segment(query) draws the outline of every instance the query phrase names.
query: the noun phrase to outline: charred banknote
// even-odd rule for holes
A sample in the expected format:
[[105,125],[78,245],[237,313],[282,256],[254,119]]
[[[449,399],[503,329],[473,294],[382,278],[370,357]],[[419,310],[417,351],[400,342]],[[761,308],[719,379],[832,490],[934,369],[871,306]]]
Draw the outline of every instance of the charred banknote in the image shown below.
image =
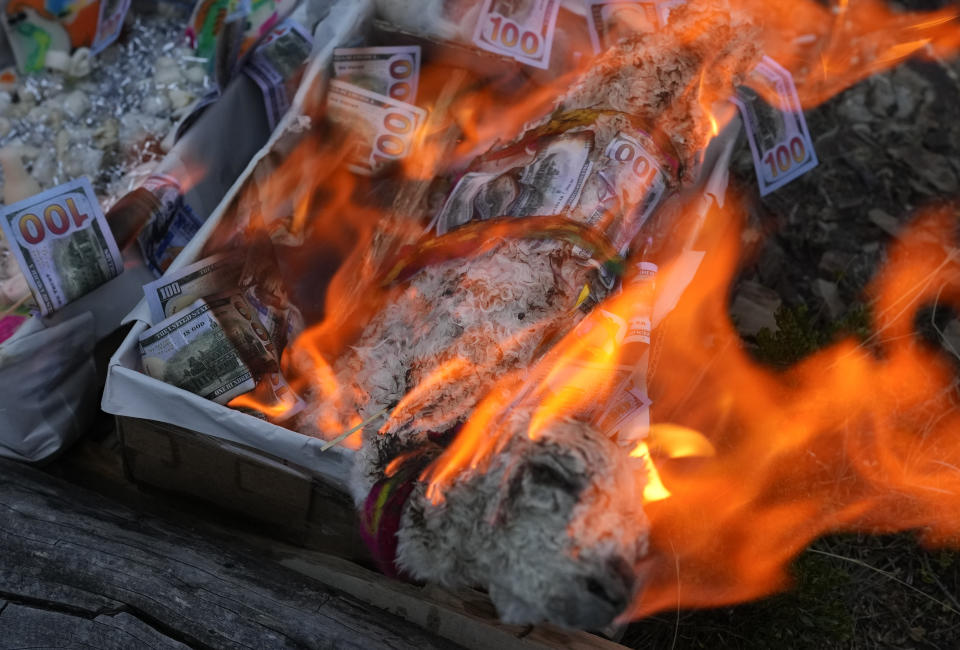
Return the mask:
[[219,403],[225,403],[238,396],[253,390],[259,377],[278,372],[278,365],[268,333],[259,321],[255,312],[241,293],[201,299],[142,333],[139,339],[144,371],[152,377]]
[[240,261],[228,255],[216,255],[201,260],[145,285],[143,289],[153,322],[158,323],[189,306],[198,299],[213,295],[236,287],[241,269]]

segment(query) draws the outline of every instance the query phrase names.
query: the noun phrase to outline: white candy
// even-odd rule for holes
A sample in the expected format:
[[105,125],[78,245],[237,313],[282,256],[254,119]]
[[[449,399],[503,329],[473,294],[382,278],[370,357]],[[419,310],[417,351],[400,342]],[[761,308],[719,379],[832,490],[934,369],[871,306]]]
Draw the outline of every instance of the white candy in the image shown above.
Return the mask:
[[66,73],[73,77],[83,77],[89,75],[92,69],[92,57],[91,52],[88,48],[82,47],[76,50],[71,57],[70,65]]
[[40,185],[45,187],[53,185],[57,169],[57,163],[54,155],[50,152],[43,152],[33,163],[31,174]]
[[144,98],[141,104],[141,109],[144,113],[155,116],[167,113],[170,109],[171,101],[165,94],[157,93]]
[[19,91],[18,96],[19,94],[20,101],[16,106],[23,106],[28,110],[36,105],[41,99],[40,91],[33,88],[28,87]]
[[183,108],[190,104],[195,98],[193,94],[179,88],[174,88],[168,92],[170,101],[174,109],[178,110]]
[[155,84],[160,86],[177,83],[181,81],[181,73],[178,64],[174,59],[164,56],[157,59],[155,66],[154,80]]
[[61,109],[48,103],[36,106],[29,111],[27,118],[31,121],[38,124],[45,124],[57,127],[62,121],[63,117],[63,113]]
[[94,133],[94,144],[101,149],[106,149],[116,143],[118,139],[118,123],[116,119],[111,117],[105,120],[99,126]]
[[65,156],[70,144],[71,138],[71,134],[66,129],[62,129],[56,135],[54,143],[57,157],[61,158]]
[[159,86],[163,86],[180,83],[182,81],[180,71],[175,68],[165,68],[156,72],[154,79],[155,84]]
[[26,148],[7,146],[0,150],[0,166],[3,170],[3,202],[8,205],[31,196],[40,192],[40,186],[26,171],[23,166],[22,155]]
[[90,102],[86,94],[82,91],[78,90],[74,90],[66,95],[63,99],[62,104],[63,109],[67,116],[74,120],[84,115],[90,109]]
[[205,70],[199,66],[190,66],[185,70],[184,75],[189,82],[196,84],[201,84],[204,80],[206,76]]
[[69,149],[65,160],[62,161],[65,173],[67,177],[74,178],[85,174],[89,174],[94,170],[99,171],[103,156],[103,152],[87,145],[75,145]]
[[5,91],[0,91],[0,115],[6,115],[12,101],[12,97],[10,93]]
[[91,51],[85,47],[80,47],[72,55],[60,50],[51,49],[46,52],[44,64],[48,68],[60,71],[71,77],[83,77],[89,75],[92,69],[91,57]]
[[128,148],[137,144],[148,136],[156,136],[165,132],[170,124],[164,119],[154,117],[141,113],[128,113],[120,118],[119,138],[123,147]]

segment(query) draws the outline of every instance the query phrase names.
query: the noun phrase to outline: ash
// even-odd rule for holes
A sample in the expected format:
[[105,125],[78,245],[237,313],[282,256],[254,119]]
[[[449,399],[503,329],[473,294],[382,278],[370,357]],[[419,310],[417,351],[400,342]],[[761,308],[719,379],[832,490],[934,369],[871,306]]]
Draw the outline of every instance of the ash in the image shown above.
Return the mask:
[[76,80],[54,71],[24,76],[14,91],[0,93],[0,154],[5,180],[3,190],[5,204],[83,175],[89,175],[97,194],[108,203],[133,187],[133,182],[123,178],[139,167],[142,173],[165,152],[164,138],[209,84],[201,64],[190,61],[191,50],[184,46],[183,27],[184,19],[174,8],[161,6],[161,13],[139,16],[126,26],[118,41],[92,59],[92,73]]

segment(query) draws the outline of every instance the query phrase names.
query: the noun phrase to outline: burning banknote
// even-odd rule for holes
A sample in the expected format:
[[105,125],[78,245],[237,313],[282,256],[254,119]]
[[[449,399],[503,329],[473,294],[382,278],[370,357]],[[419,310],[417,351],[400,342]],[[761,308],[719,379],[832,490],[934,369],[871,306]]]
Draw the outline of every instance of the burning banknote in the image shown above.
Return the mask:
[[288,385],[280,371],[280,361],[286,346],[302,329],[302,317],[271,279],[276,263],[271,246],[266,253],[262,246],[250,246],[245,260],[234,254],[218,254],[184,267],[144,286],[144,292],[154,326],[145,331],[139,339],[145,372],[155,378],[206,398],[224,404],[240,399],[232,405],[242,409],[244,395],[253,394],[258,405],[269,405],[290,417],[301,411],[305,404]]

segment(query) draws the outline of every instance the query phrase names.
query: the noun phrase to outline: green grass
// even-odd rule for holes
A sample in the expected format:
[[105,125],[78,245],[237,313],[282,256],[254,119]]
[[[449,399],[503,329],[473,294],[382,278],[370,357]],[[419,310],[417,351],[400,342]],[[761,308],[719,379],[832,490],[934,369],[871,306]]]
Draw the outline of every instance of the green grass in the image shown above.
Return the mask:
[[812,314],[805,304],[795,307],[782,306],[775,315],[778,328],[776,332],[772,332],[767,328],[762,329],[755,337],[756,348],[754,354],[759,361],[780,368],[785,368],[808,356],[830,342],[848,336],[854,336],[864,341],[870,334],[870,311],[868,306],[862,303],[858,303],[849,309],[846,315],[837,321],[824,325]]

